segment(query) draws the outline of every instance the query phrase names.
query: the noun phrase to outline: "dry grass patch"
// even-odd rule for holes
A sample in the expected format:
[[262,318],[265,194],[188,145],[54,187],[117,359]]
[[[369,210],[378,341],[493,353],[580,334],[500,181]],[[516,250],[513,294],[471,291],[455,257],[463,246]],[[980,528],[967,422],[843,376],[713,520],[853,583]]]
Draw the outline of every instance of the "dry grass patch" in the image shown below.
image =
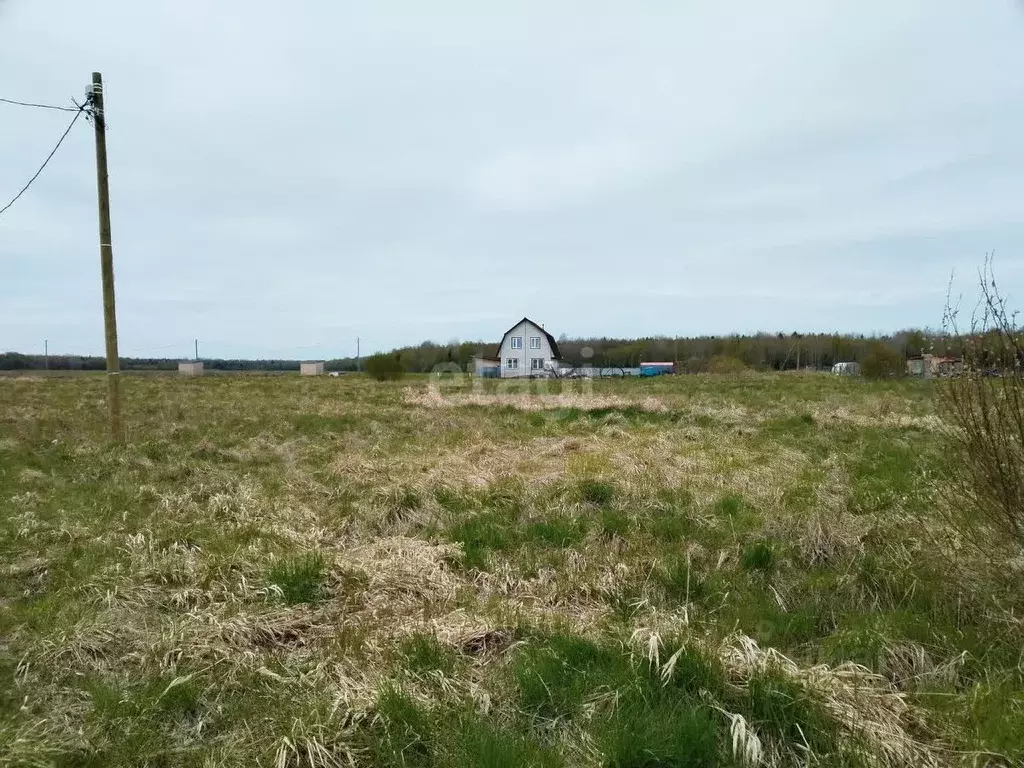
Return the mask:
[[595,411],[632,408],[655,413],[669,411],[669,405],[657,397],[629,398],[614,395],[572,394],[496,394],[474,393],[443,394],[435,389],[429,389],[425,392],[408,389],[403,394],[404,403],[432,409],[471,406],[493,407],[503,406],[525,411],[540,411],[560,409],[574,409],[582,411]]
[[858,427],[879,428],[913,429],[928,432],[939,433],[944,427],[944,423],[937,415],[916,413],[907,408],[908,403],[901,403],[905,406],[898,411],[892,407],[860,409],[847,403],[830,403],[823,405],[811,406],[808,410],[815,420],[822,424],[844,424]]
[[315,382],[292,377],[131,378],[126,395],[132,442],[116,448],[104,443],[103,378],[55,379],[44,387],[0,387],[0,502],[9,511],[0,521],[0,733],[0,764],[33,764],[351,765],[597,765],[678,764],[687,751],[724,766],[834,765],[854,742],[868,765],[953,763],[947,744],[965,752],[1024,753],[1019,649],[1023,638],[1014,596],[939,580],[943,545],[914,531],[903,511],[927,498],[927,484],[943,477],[930,408],[916,384],[855,387],[839,379],[753,376],[596,382],[578,395],[477,393],[453,388],[450,396],[353,377]]
[[361,571],[366,577],[366,606],[358,615],[372,626],[393,631],[397,629],[396,624],[427,620],[433,615],[446,614],[454,608],[461,588],[465,587],[465,582],[453,571],[449,563],[462,555],[461,547],[453,544],[434,544],[415,538],[394,536],[357,546],[343,552],[345,567]]
[[[830,722],[842,735],[835,738],[853,753],[859,753],[869,764],[899,768],[912,765],[937,768],[948,763],[945,745],[924,741],[916,736],[924,727],[919,714],[902,693],[894,691],[884,678],[859,665],[848,663],[833,667],[822,665],[803,667],[772,648],[762,648],[750,637],[736,633],[719,642],[698,641],[708,654],[718,659],[724,669],[729,685],[749,696],[751,709],[745,716],[717,703],[712,705],[729,720],[733,753],[747,764],[773,766],[816,761],[814,749],[805,739],[819,740],[823,734],[806,733],[803,745],[779,743],[773,729],[786,722],[773,720],[787,709],[820,708]],[[644,656],[667,684],[676,676],[688,672],[680,663],[680,658],[686,658],[687,645],[670,654],[660,635],[653,631],[640,629],[630,639],[637,652]],[[796,685],[792,691],[772,690],[775,678]],[[750,720],[751,716],[760,720],[760,733]],[[776,695],[780,701],[771,707],[765,705]],[[795,699],[799,692],[808,698],[805,703]]]

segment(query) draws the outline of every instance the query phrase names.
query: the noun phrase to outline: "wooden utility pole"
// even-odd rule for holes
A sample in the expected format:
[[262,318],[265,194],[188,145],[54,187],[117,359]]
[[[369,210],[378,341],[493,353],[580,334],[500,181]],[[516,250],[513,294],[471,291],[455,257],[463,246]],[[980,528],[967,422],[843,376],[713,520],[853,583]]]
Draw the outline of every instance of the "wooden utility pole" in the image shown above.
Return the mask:
[[48,338],[44,342],[44,369],[47,373],[49,369],[48,362]]
[[123,430],[121,418],[120,378],[111,233],[109,193],[105,125],[104,93],[101,74],[94,71],[88,100],[95,133],[100,247],[108,392],[107,396],[111,438],[117,442],[123,441]]
[[195,345],[195,360],[197,363],[199,359],[198,346],[198,339],[194,339]]

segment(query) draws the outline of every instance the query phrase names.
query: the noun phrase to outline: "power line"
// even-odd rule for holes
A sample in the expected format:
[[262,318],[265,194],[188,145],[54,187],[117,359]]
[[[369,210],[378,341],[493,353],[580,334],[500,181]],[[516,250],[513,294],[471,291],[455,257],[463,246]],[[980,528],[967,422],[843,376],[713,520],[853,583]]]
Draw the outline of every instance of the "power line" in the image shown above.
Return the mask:
[[53,149],[36,172],[28,182],[17,194],[13,199],[2,208],[0,208],[0,215],[7,211],[23,195],[39,176],[56,153],[72,129],[79,118],[86,109],[80,108],[74,111],[76,112],[75,116]]
[[0,102],[18,106],[34,108],[55,110],[69,112],[76,112],[80,110],[73,108],[54,105],[43,104],[18,101],[4,98],[0,98]]

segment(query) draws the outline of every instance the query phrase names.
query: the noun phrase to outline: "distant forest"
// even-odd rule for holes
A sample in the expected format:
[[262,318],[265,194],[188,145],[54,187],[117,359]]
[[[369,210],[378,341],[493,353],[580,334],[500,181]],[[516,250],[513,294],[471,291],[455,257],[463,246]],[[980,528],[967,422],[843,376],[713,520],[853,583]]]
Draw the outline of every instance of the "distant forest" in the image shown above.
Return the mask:
[[[836,362],[861,361],[873,347],[882,345],[905,357],[931,352],[942,355],[959,355],[955,341],[933,331],[908,330],[885,336],[875,336],[831,334],[763,333],[752,335],[713,336],[685,338],[655,337],[636,339],[569,339],[563,336],[557,340],[563,359],[573,365],[634,367],[642,361],[678,361],[680,371],[699,372],[714,357],[730,357],[741,361],[748,367],[761,370],[828,369]],[[426,341],[419,345],[393,350],[390,354],[397,356],[407,372],[428,372],[440,364],[454,363],[465,370],[474,354],[494,355],[499,343],[453,341],[445,344]],[[42,356],[8,352],[0,355],[0,370],[41,370],[48,365],[52,370],[104,370],[105,358],[61,355]],[[206,370],[239,371],[298,371],[300,361],[277,359],[255,360],[202,358]],[[178,359],[149,358],[121,358],[122,370],[177,370]],[[351,357],[325,361],[327,371],[358,371],[359,360]]]

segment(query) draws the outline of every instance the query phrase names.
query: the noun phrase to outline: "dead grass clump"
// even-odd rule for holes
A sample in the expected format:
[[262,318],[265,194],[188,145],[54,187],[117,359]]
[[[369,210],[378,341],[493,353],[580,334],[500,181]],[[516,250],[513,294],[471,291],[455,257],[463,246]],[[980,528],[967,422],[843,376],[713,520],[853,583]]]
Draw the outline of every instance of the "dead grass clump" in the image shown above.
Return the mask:
[[50,576],[50,563],[45,558],[31,557],[25,560],[0,567],[0,575],[4,580],[8,580],[21,586],[23,597],[29,597],[43,593]]
[[126,536],[123,551],[128,555],[130,572],[143,582],[173,586],[188,586],[196,584],[203,569],[203,555],[199,548],[185,541],[175,541],[165,547],[158,546],[151,532],[142,532]]
[[267,674],[261,671],[269,655],[284,662],[298,654],[303,658],[325,646],[335,632],[334,619],[329,613],[300,606],[260,613],[244,613],[227,616],[207,610],[190,613],[162,626],[158,635],[151,640],[147,652],[162,657],[161,667],[174,671],[182,659],[192,664],[202,662],[214,665],[230,678],[241,672]]
[[57,723],[46,719],[37,719],[18,725],[11,721],[0,721],[0,764],[11,766],[23,766],[34,768],[59,764],[60,759],[76,746],[69,733]]
[[717,405],[695,404],[687,408],[687,414],[691,416],[697,428],[713,431],[720,431],[722,427],[752,427],[764,420],[764,416],[743,405],[735,404]]
[[370,493],[370,504],[374,513],[371,519],[375,527],[380,533],[405,535],[420,529],[435,517],[435,513],[432,509],[430,489],[426,484],[420,485],[401,482],[396,485],[376,488]]
[[699,504],[710,504],[725,491],[739,493],[759,507],[780,507],[786,490],[794,475],[799,474],[810,463],[807,455],[800,451],[782,446],[775,447],[768,455],[757,451],[748,446],[720,438],[710,442],[695,443],[684,438],[649,452],[647,460],[658,467],[657,477],[663,485],[690,488]]
[[809,567],[827,566],[846,561],[852,561],[863,549],[862,541],[870,529],[870,522],[847,513],[843,514],[832,510],[817,510],[803,521],[789,520],[790,526],[789,534],[796,545],[802,562]]
[[[837,741],[851,748],[858,744],[864,745],[868,752],[865,756],[871,764],[901,768],[905,766],[940,766],[940,748],[921,742],[911,734],[921,731],[921,718],[902,693],[894,692],[886,679],[857,664],[845,663],[836,667],[821,665],[802,667],[775,649],[761,647],[752,638],[736,633],[716,646],[708,645],[707,650],[719,660],[730,684],[744,691],[753,678],[767,674],[779,675],[797,685],[828,715],[838,732]],[[642,630],[634,633],[632,641],[634,647],[661,671],[663,680],[671,679],[681,650],[662,663],[662,640],[657,633]],[[791,757],[813,760],[809,746],[796,744],[766,744],[764,732],[757,740],[756,746],[790,753]],[[734,750],[741,754],[753,751],[738,743],[749,729],[749,723],[739,723],[730,717]],[[717,710],[730,714],[716,705]]]
[[[266,531],[269,536],[290,542],[298,549],[317,550],[323,541],[334,536],[322,526],[318,513],[309,506],[298,502],[292,496],[274,497],[262,491],[255,480],[247,476],[240,480],[219,471],[208,476],[196,478],[194,483],[181,492],[167,492],[158,495],[159,520],[188,524],[197,520],[216,523],[227,536],[236,531],[250,532],[254,530]],[[259,547],[259,541],[254,541],[252,546]]]
[[249,642],[256,647],[268,650],[301,647],[306,645],[310,641],[314,626],[308,617],[287,615],[271,618],[264,616],[252,621]]
[[400,527],[407,521],[411,527],[428,520],[437,509],[433,502],[439,491],[460,494],[466,490],[475,491],[506,483],[518,482],[527,475],[533,487],[546,486],[563,481],[567,475],[575,472],[578,464],[589,460],[602,461],[612,445],[610,441],[596,437],[587,438],[567,437],[557,438],[541,436],[526,440],[482,438],[479,442],[440,451],[436,445],[418,446],[397,455],[391,452],[368,456],[343,453],[332,463],[332,473],[360,487],[367,487],[368,493],[361,493],[356,503],[374,523],[379,532],[408,533]]
[[652,412],[663,412],[668,410],[667,403],[656,397],[632,398],[579,394],[485,394],[481,393],[444,395],[433,389],[422,393],[408,388],[402,397],[407,404],[428,408],[450,408],[468,406],[479,406],[490,407],[503,406],[525,411],[536,411],[560,409],[574,409],[584,411],[631,408]]
[[146,650],[157,642],[159,631],[139,620],[137,611],[129,607],[118,607],[74,623],[41,639],[30,647],[21,665],[22,678],[27,682],[49,674],[52,670],[73,668],[79,671],[104,671],[130,663],[143,657]]
[[540,567],[529,576],[523,576],[515,566],[506,562],[498,562],[490,570],[478,572],[475,577],[478,600],[499,598],[507,613],[527,621],[542,625],[554,622],[570,631],[588,633],[610,616],[610,609],[605,599],[605,591],[595,585],[596,571],[591,565],[583,569],[573,563],[573,553],[566,556],[566,564],[562,568]]
[[964,652],[941,664],[936,662],[926,648],[909,640],[891,644],[884,644],[878,670],[896,687],[904,690],[913,685],[932,683],[947,686],[955,685],[968,655]]
[[362,571],[366,575],[367,609],[373,612],[400,613],[409,616],[422,612],[425,603],[446,604],[454,601],[463,582],[451,570],[449,562],[462,556],[462,548],[456,544],[433,544],[420,539],[396,536],[385,538],[359,546],[345,553],[344,560],[346,567]]
[[803,668],[773,648],[763,649],[751,638],[743,635],[734,635],[724,641],[718,650],[718,655],[731,678],[741,686],[753,673],[777,672],[800,684],[830,713],[837,727],[847,734],[852,743],[859,742],[867,744],[878,763],[887,766],[938,766],[940,762],[934,749],[916,740],[910,733],[920,730],[920,717],[902,694],[893,692],[885,679],[862,666],[849,662],[833,667],[822,665]]
[[939,433],[944,429],[944,421],[934,414],[915,414],[907,411],[897,412],[891,404],[885,409],[865,412],[845,404],[812,406],[809,411],[816,423],[823,425],[840,423],[858,427],[879,428],[915,429],[926,432]]
[[516,641],[516,633],[514,629],[509,627],[497,627],[477,630],[465,634],[457,640],[457,646],[461,652],[467,655],[477,657],[503,653]]
[[852,562],[864,549],[863,542],[873,527],[872,519],[849,512],[850,485],[848,476],[840,467],[836,459],[830,459],[823,468],[824,473],[815,490],[811,511],[807,514],[799,512],[784,515],[769,521],[766,527],[770,535],[780,540],[794,543],[801,563],[807,567],[820,567]]
[[475,659],[479,664],[486,664],[520,643],[519,634],[515,627],[475,613],[464,608],[457,608],[449,612],[403,624],[381,625],[378,631],[389,636],[389,642],[406,642],[411,636],[424,635],[433,638],[441,645],[467,657]]
[[300,719],[294,720],[290,733],[279,738],[274,754],[273,768],[345,768],[356,765],[358,750],[352,746],[352,738],[359,724],[360,718],[344,721],[330,722],[338,718],[332,718],[327,722],[316,721],[310,722]]

